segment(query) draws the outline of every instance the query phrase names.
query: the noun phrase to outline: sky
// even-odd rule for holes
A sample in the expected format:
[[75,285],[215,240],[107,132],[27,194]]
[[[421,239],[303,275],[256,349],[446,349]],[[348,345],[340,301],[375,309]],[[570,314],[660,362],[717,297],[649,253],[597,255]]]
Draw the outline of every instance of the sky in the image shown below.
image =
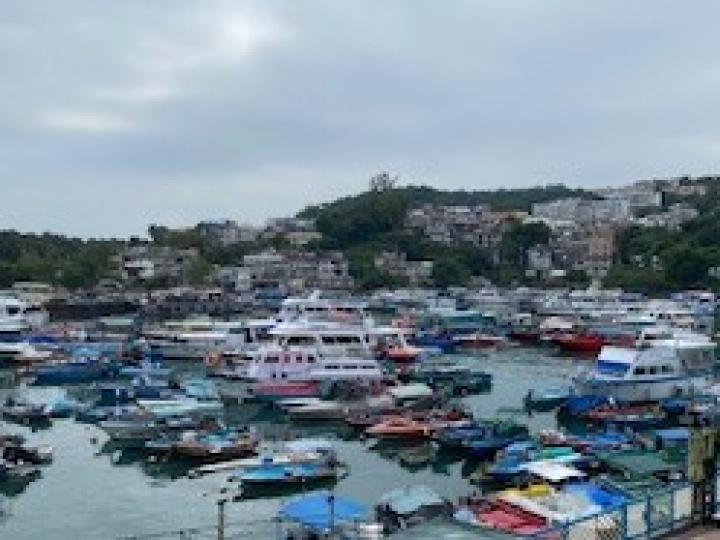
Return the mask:
[[293,214],[304,206],[364,190],[371,175],[386,170],[399,176],[401,182],[446,188],[483,189],[525,187],[558,182],[584,187],[618,185],[645,178],[718,173],[720,154],[720,37],[716,29],[720,4],[711,1],[621,0],[394,0],[233,0],[13,1],[0,1],[0,228],[101,237],[142,234],[150,222],[187,227],[203,219],[231,218],[241,223],[260,223],[267,218]]

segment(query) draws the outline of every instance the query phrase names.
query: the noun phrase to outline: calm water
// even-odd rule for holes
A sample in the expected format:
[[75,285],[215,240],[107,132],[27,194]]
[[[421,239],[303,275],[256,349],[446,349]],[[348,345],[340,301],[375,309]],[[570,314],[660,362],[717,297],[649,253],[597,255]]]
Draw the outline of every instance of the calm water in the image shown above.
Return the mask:
[[[0,540],[18,540],[112,539],[125,537],[182,538],[213,538],[218,492],[226,483],[223,473],[192,479],[182,476],[182,472],[149,462],[141,455],[103,448],[104,434],[93,426],[76,423],[72,420],[55,420],[52,428],[32,433],[25,428],[0,423],[0,430],[26,434],[31,444],[51,444],[54,448],[54,463],[43,470],[42,476],[20,493],[0,494],[0,507],[10,511],[0,523]],[[345,429],[317,425],[303,429],[303,433],[338,438],[337,448],[340,459],[350,465],[350,475],[337,484],[336,492],[372,505],[382,494],[395,487],[425,483],[447,497],[469,493],[472,487],[464,477],[474,469],[468,463],[442,461],[424,469],[413,471],[401,467],[393,448],[370,449],[372,442],[351,438]],[[504,408],[521,409],[523,397],[528,389],[566,384],[580,363],[566,358],[553,358],[538,350],[510,348],[481,357],[462,357],[463,361],[494,373],[493,393],[465,398],[463,403],[479,417],[491,417]],[[226,508],[227,538],[273,538],[275,527],[272,520],[282,499],[262,499],[229,503]],[[237,418],[252,418],[263,426],[267,433],[279,433],[290,428],[256,411],[234,411]],[[523,417],[533,430],[554,427],[555,421],[552,412]],[[53,390],[30,389],[31,398]],[[192,534],[169,533],[191,528],[198,529]]]

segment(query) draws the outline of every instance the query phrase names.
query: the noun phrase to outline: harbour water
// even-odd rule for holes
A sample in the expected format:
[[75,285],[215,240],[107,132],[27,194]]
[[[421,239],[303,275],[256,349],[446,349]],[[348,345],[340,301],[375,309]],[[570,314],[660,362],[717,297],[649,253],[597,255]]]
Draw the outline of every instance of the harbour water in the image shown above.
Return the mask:
[[[54,449],[54,462],[42,471],[42,477],[20,493],[5,493],[0,500],[0,507],[6,511],[0,525],[0,538],[4,540],[52,540],[139,538],[216,538],[217,499],[227,483],[222,473],[189,479],[184,471],[148,461],[143,455],[102,446],[105,436],[97,427],[67,420],[55,420],[51,428],[32,433],[26,428],[0,423],[4,431],[26,434],[31,444],[51,444]],[[283,425],[281,419],[256,410],[233,410],[231,416],[240,421],[249,420],[267,434],[281,436],[291,429],[293,433],[328,436],[335,439],[339,458],[349,464],[350,474],[336,484],[335,491],[371,505],[384,493],[399,486],[424,484],[447,496],[459,496],[475,489],[466,478],[474,468],[462,461],[439,459],[425,468],[410,470],[399,463],[396,448],[371,449],[371,441],[350,436],[349,431],[322,424],[299,426]],[[494,374],[494,384],[491,393],[462,398],[463,405],[481,418],[515,413],[535,431],[555,426],[555,413],[534,413],[530,418],[522,412],[523,397],[529,389],[564,385],[588,361],[551,356],[543,350],[511,347],[473,357],[452,357]],[[274,538],[276,526],[273,520],[282,498],[237,501],[226,504],[226,538]],[[29,393],[53,391],[49,389],[28,389]]]

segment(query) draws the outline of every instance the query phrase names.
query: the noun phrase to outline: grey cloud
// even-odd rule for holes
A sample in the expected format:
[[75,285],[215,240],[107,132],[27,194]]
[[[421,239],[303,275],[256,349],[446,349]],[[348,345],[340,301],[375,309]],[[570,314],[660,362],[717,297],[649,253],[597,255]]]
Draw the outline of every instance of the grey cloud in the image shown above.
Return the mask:
[[717,35],[713,26],[720,9],[708,1],[689,4],[646,0],[634,2],[516,1],[286,2],[103,2],[88,0],[69,3],[42,1],[5,3],[0,8],[0,56],[5,74],[0,81],[0,155],[3,194],[8,210],[0,213],[0,226],[32,230],[52,229],[90,236],[140,233],[150,221],[184,224],[206,217],[226,216],[248,222],[293,212],[305,205],[363,189],[367,177],[378,169],[391,169],[407,180],[457,188],[519,187],[560,180],[584,186],[616,184],[643,177],[712,172],[720,152]]

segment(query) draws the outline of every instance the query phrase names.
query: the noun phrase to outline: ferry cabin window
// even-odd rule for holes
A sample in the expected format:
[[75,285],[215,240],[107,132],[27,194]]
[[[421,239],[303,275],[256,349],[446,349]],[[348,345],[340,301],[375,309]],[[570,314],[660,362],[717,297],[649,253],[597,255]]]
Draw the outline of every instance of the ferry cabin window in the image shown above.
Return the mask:
[[313,337],[308,336],[289,336],[287,339],[287,345],[310,345],[314,343]]
[[334,344],[335,344],[335,337],[333,336],[322,336],[322,343],[327,345]]
[[658,368],[654,366],[648,368],[648,373],[651,375],[656,375],[658,372]]
[[275,356],[268,356],[267,358],[266,356],[265,363],[268,364],[275,364],[279,363],[279,358]]
[[644,367],[636,367],[633,373],[636,375],[645,375],[646,373],[646,368]]
[[315,363],[315,357],[313,356],[308,356],[307,359],[307,363],[311,364],[314,363]]
[[661,365],[661,372],[664,373],[672,373],[673,371],[673,370],[672,366],[667,365],[663,365],[662,367]]

